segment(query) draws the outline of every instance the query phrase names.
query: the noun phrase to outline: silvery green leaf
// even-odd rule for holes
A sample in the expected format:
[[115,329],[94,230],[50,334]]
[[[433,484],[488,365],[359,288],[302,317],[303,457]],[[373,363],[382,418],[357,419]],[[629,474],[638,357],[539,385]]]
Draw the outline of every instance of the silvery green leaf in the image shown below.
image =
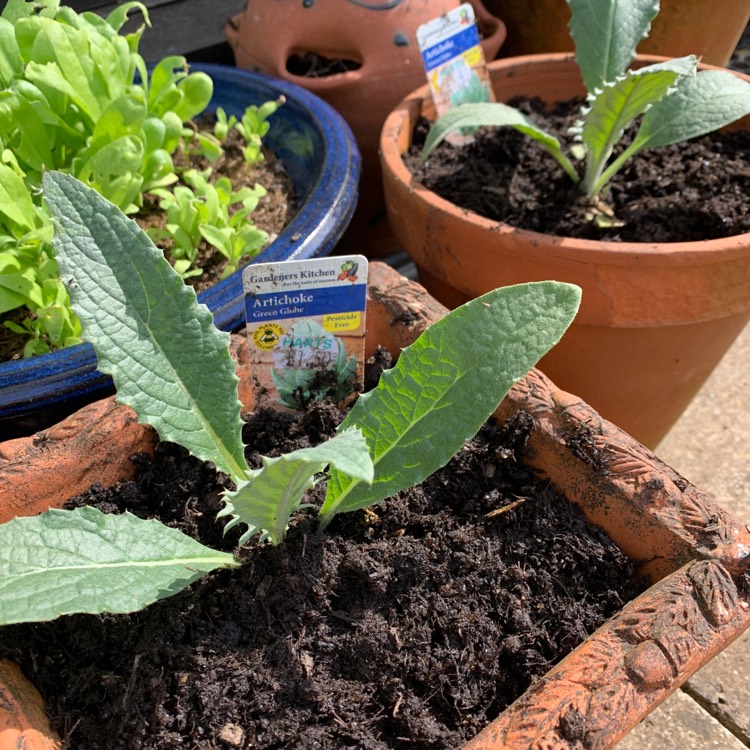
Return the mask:
[[134,408],[140,422],[152,425],[162,439],[178,443],[202,460],[212,461],[218,469],[234,477],[243,477],[246,470],[235,366],[228,351],[229,335],[214,328],[211,312],[197,301],[193,289],[185,285],[160,252],[137,225],[99,194],[71,176],[57,172],[45,172],[43,179],[44,192],[55,227],[54,245],[61,275],[67,286],[75,310],[83,325],[85,338],[94,345],[101,371],[113,375],[118,400]]
[[448,462],[466,440],[473,436],[496,408],[513,383],[521,378],[561,337],[575,316],[580,300],[580,289],[576,286],[558,282],[539,282],[497,289],[459,307],[428,328],[415,343],[403,350],[395,367],[383,373],[378,388],[360,397],[339,429],[359,427],[368,443],[375,468],[375,476],[371,488],[334,469],[329,479],[326,500],[321,511],[321,523],[324,527],[336,513],[365,507],[418,483]]
[[703,135],[723,127],[750,113],[750,84],[727,71],[701,71],[694,77],[681,80],[675,91],[656,104],[645,114],[634,143],[638,149],[667,145]]
[[591,190],[595,194],[621,167],[632,156],[645,148],[667,145],[703,135],[729,124],[750,113],[750,84],[726,71],[701,71],[696,76],[680,79],[674,92],[667,95],[649,109],[643,117],[639,130],[632,142],[604,171]]
[[621,138],[625,130],[632,122],[668,93],[681,77],[695,75],[697,60],[693,55],[626,72],[624,76],[615,82],[605,84],[603,88],[589,98],[589,108],[586,113],[581,133],[582,139],[587,149],[587,170],[584,182],[585,191],[590,195],[614,148]]
[[587,91],[594,92],[603,87],[604,83],[614,81],[622,75],[633,60],[638,43],[648,34],[651,22],[659,10],[659,0],[567,0],[571,10],[570,30],[575,43],[576,57]]
[[532,138],[545,148],[558,162],[575,183],[579,178],[575,168],[562,152],[558,139],[539,128],[534,121],[515,108],[499,102],[483,102],[460,105],[450,109],[435,122],[428,134],[421,155],[422,161],[426,160],[434,149],[450,134],[465,128],[475,128],[484,126],[497,127],[510,127]]
[[238,482],[236,491],[227,491],[224,495],[226,505],[218,516],[233,515],[232,520],[226,525],[227,530],[239,523],[244,523],[249,527],[239,541],[244,543],[255,534],[264,531],[272,544],[283,542],[291,514],[298,509],[304,493],[318,482],[316,476],[328,466],[358,482],[371,483],[373,478],[373,465],[366,442],[360,430],[355,428],[343,431],[330,440],[311,448],[300,449],[277,457],[263,457],[263,468],[249,472],[247,481]]
[[40,516],[16,518],[0,526],[0,624],[52,620],[61,615],[77,613],[125,613],[139,610],[159,599],[175,594],[206,573],[217,568],[238,566],[232,555],[210,549],[178,531],[153,520],[147,521],[127,513],[120,515],[104,514],[92,507],[84,507],[73,511],[50,510]]

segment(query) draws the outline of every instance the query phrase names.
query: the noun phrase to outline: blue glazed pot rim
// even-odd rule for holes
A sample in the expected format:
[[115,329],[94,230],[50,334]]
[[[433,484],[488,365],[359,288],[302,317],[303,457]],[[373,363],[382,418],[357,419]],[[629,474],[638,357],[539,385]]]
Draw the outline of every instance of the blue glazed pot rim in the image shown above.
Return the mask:
[[[272,116],[269,136],[273,133],[274,119],[281,125],[285,118],[304,118],[318,142],[321,153],[315,153],[315,172],[310,180],[308,194],[294,218],[266,250],[251,262],[265,262],[325,256],[330,253],[348,225],[356,207],[361,160],[352,132],[341,116],[323,100],[295,84],[260,73],[217,64],[191,64],[191,71],[203,70],[213,79],[215,90],[209,109],[214,110],[220,106],[229,112],[238,109],[227,104],[224,96],[235,99],[244,92],[253,92],[260,102],[285,96],[287,103]],[[96,357],[90,344],[82,344],[29,359],[0,363],[0,420],[27,416],[52,408],[59,409],[68,404],[78,406],[113,392],[112,380],[96,371]],[[211,309],[217,325],[224,330],[235,330],[243,324],[241,269],[198,296]]]

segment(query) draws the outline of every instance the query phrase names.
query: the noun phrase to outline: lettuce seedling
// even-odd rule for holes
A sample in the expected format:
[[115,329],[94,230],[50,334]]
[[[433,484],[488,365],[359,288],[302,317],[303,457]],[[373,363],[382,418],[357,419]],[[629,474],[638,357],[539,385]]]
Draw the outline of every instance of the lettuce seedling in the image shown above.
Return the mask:
[[[334,438],[314,447],[263,459],[261,469],[251,470],[245,460],[235,367],[229,353],[229,335],[214,328],[211,316],[138,226],[104,198],[68,174],[49,172],[43,178],[45,195],[55,226],[55,249],[75,307],[98,357],[100,370],[113,376],[119,400],[133,408],[141,422],[154,426],[161,439],[177,443],[231,477],[236,489],[226,491],[220,517],[230,517],[226,529],[244,523],[240,544],[257,533],[275,544],[282,542],[291,516],[299,508],[305,492],[329,472],[330,478],[320,521],[325,527],[336,513],[364,507],[417,483],[448,462],[465,441],[476,433],[511,386],[560,338],[576,314],[581,289],[561,282],[540,282],[496,290],[449,313],[403,352],[395,368],[381,378],[379,386],[356,405]],[[231,555],[211,550],[155,521],[142,521],[130,515],[106,516],[91,507],[72,511],[52,510],[33,518],[18,518],[0,527],[0,624],[49,619],[71,612],[129,612],[179,590],[210,569],[238,565]]]
[[[133,10],[142,13],[146,24],[150,24],[147,8],[140,2],[123,2],[105,18],[90,12],[78,13],[54,0],[8,0],[0,16],[0,305],[0,314],[25,306],[29,313],[21,322],[6,321],[5,326],[17,333],[28,335],[23,354],[30,356],[80,342],[81,327],[71,308],[65,288],[59,278],[51,245],[52,229],[41,195],[41,176],[44,169],[70,172],[128,213],[135,213],[143,204],[143,194],[173,186],[179,178],[172,156],[178,148],[187,148],[184,125],[207,108],[214,88],[210,77],[202,72],[189,73],[186,60],[180,56],[168,56],[156,64],[150,74],[138,48],[144,26],[129,34],[119,33]],[[251,202],[247,191],[231,198],[242,206],[230,219],[224,204],[215,214],[222,220],[214,227],[204,218],[194,236],[195,245],[186,250],[179,241],[177,263],[185,276],[195,273],[185,259],[196,254],[198,244],[204,239],[230,259],[227,274],[258,250],[267,237],[247,219]],[[246,148],[260,153],[260,135],[268,131],[267,117],[279,106],[276,101],[251,109],[246,118],[249,137]],[[197,142],[200,150],[218,159],[220,142],[187,129],[190,143]],[[225,117],[219,128],[228,128],[230,119]]]
[[251,105],[246,109],[240,121],[234,123],[234,126],[243,137],[246,144],[242,150],[246,162],[251,165],[263,159],[261,148],[262,144],[261,140],[268,132],[270,125],[268,118],[286,101],[282,95],[278,100],[266,102],[259,106]]
[[171,189],[155,189],[150,192],[160,198],[159,207],[167,213],[167,226],[146,229],[147,233],[155,242],[166,241],[176,269],[182,278],[200,275],[203,271],[195,266],[202,239],[225,256],[227,262],[221,276],[225,278],[258,253],[268,240],[268,233],[256,227],[250,217],[260,198],[266,195],[266,189],[257,183],[254,187],[245,186],[235,192],[228,177],[221,177],[212,182],[201,172],[191,168],[181,176],[186,185],[179,185]]
[[[541,129],[533,120],[514,108],[502,103],[476,103],[460,105],[448,111],[430,129],[422,153],[423,161],[450,134],[463,129],[484,126],[511,127],[535,140],[546,149],[587,196],[596,199],[607,184],[629,158],[643,149],[673,144],[714,131],[750,113],[750,84],[726,71],[697,71],[697,57],[688,56],[629,70],[639,42],[648,35],[651,22],[659,10],[659,0],[567,0],[572,13],[570,28],[575,44],[576,58],[588,95],[580,120],[571,133],[581,142],[574,147],[575,156],[581,156],[585,165],[582,178],[573,163],[563,152],[559,140]],[[610,162],[613,151],[628,127],[642,115],[637,132],[628,146]]]

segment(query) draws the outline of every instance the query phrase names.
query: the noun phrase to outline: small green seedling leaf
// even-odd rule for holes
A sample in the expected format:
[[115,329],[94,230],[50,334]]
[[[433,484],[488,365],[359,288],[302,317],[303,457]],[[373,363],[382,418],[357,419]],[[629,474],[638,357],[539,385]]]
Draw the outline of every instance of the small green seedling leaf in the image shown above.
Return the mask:
[[360,397],[339,429],[357,427],[362,430],[373,457],[375,476],[371,487],[334,469],[329,480],[326,499],[320,514],[321,524],[324,528],[336,513],[365,507],[418,483],[448,462],[466,440],[474,435],[495,409],[513,383],[522,377],[560,339],[574,317],[579,306],[581,293],[577,286],[559,282],[540,282],[497,289],[456,309],[427,329],[417,341],[401,353],[396,367],[384,373],[377,388]]
[[125,613],[139,610],[159,599],[175,594],[206,573],[217,568],[239,566],[232,555],[210,549],[178,531],[154,521],[145,521],[130,514],[116,515],[104,514],[94,508],[85,507],[72,511],[51,510],[39,516],[16,518],[0,526],[0,625],[55,619],[61,615],[77,613]]
[[248,481],[240,483],[236,491],[227,491],[224,496],[226,505],[218,516],[235,516],[226,526],[226,531],[242,521],[249,527],[240,540],[240,545],[262,530],[273,545],[283,541],[291,515],[299,508],[304,493],[318,482],[317,476],[329,466],[359,482],[370,484],[373,479],[374,470],[368,447],[360,430],[354,428],[342,432],[326,442],[314,447],[297,450],[279,457],[263,457],[263,468],[248,472]]
[[21,177],[11,168],[0,163],[0,217],[4,216],[23,230],[31,231],[34,227],[34,210],[30,194]]
[[567,0],[571,10],[570,31],[575,43],[576,59],[588,92],[594,92],[603,87],[604,83],[614,81],[622,75],[633,60],[638,43],[648,34],[651,22],[659,10],[659,0]]
[[[88,338],[96,350],[100,371],[113,375],[119,400],[135,409],[140,421],[154,426],[162,439],[181,444],[197,457],[214,463],[218,469],[237,479],[246,471],[235,366],[228,351],[228,334],[215,329],[210,311],[197,303],[194,291],[187,287],[146,235],[105,198],[67,174],[46,171],[43,180],[45,195],[56,230],[54,245],[61,273]],[[195,367],[196,358],[201,360],[201,367]]]

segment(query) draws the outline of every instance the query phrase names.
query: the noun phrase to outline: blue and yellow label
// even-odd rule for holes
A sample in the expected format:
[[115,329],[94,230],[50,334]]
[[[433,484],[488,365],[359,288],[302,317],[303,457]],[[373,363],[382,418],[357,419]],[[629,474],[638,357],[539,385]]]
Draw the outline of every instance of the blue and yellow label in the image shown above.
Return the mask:
[[365,323],[368,263],[364,256],[339,256],[308,260],[251,265],[243,270],[243,285],[252,380],[256,405],[280,408],[301,409],[307,397],[343,399],[363,382]]
[[[494,101],[494,97],[475,19],[473,8],[468,2],[420,26],[417,30],[417,40],[438,117],[459,104]],[[457,145],[466,142],[472,133],[465,128],[458,133],[450,133],[446,140]]]

